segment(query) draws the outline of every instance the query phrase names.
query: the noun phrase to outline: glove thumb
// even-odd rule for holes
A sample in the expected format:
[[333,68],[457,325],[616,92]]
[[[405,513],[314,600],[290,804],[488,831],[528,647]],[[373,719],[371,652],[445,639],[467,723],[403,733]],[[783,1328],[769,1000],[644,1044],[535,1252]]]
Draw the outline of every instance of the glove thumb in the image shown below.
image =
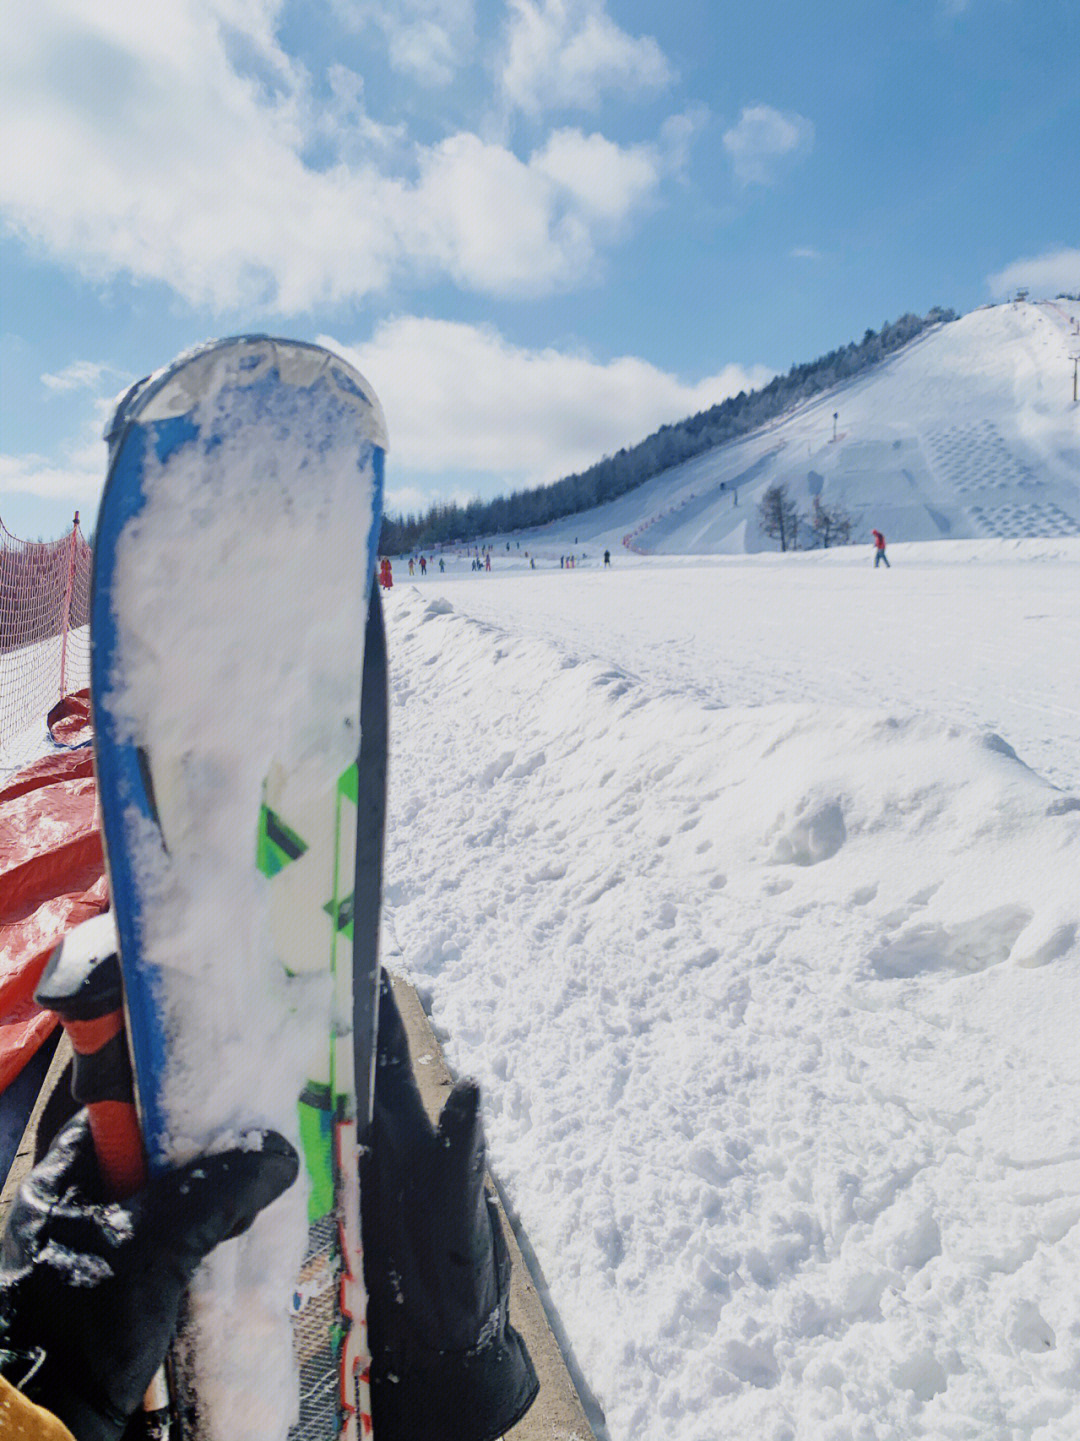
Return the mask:
[[275,1131],[256,1131],[245,1136],[243,1147],[198,1158],[177,1169],[154,1177],[147,1187],[141,1224],[171,1258],[185,1285],[205,1256],[220,1242],[246,1232],[259,1212],[280,1196],[296,1180],[300,1159],[292,1146]]
[[443,1166],[452,1165],[452,1169],[467,1174],[482,1172],[485,1146],[480,1114],[480,1090],[476,1081],[466,1078],[455,1083],[443,1107],[438,1121],[437,1138],[442,1147],[451,1154],[443,1158]]
[[480,1111],[480,1092],[476,1081],[465,1079],[455,1084],[440,1114],[434,1150],[433,1195],[437,1195],[442,1227],[455,1255],[471,1255],[479,1266],[490,1245],[490,1227],[485,1216],[485,1142]]

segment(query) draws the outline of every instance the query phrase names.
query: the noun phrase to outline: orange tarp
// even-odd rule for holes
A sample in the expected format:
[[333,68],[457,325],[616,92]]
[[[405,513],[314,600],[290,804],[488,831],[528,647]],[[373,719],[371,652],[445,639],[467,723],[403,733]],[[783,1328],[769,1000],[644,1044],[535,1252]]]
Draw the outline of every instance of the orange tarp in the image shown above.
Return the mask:
[[[96,788],[90,747],[41,757],[0,789],[0,1093],[11,1083],[58,1023],[52,1015],[39,1010],[32,994],[53,948],[70,928],[107,908],[108,896],[103,853],[96,812]],[[89,710],[85,692],[65,700],[64,740],[68,745],[90,737]]]

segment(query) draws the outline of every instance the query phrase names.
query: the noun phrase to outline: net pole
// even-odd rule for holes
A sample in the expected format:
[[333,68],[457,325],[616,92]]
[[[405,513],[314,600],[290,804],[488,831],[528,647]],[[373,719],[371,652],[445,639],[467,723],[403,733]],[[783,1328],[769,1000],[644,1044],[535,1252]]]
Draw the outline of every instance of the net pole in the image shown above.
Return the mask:
[[79,512],[75,511],[69,547],[69,558],[66,588],[61,621],[61,654],[59,692],[59,699],[63,699],[65,692],[68,637],[70,625],[70,610],[74,579],[77,547],[79,535]]

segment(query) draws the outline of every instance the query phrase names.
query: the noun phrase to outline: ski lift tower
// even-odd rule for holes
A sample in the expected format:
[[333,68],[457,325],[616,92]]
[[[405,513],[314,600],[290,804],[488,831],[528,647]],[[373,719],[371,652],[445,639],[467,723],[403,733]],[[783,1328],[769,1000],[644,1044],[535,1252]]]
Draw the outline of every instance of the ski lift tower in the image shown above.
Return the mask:
[[1026,287],[1021,287],[1016,290],[1015,299],[1015,303],[1022,303],[1027,301],[1029,297],[1029,289]]
[[1074,366],[1073,383],[1073,404],[1077,403],[1078,399],[1078,375],[1080,375],[1080,349],[1074,349],[1069,352],[1069,357],[1072,361]]

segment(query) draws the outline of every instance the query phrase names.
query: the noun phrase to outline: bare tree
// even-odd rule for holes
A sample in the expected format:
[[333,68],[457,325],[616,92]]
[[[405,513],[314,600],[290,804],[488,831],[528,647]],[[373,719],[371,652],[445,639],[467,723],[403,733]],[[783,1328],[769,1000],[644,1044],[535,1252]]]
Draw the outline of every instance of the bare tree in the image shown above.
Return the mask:
[[823,547],[849,544],[854,521],[852,517],[839,503],[822,503],[820,496],[814,496],[809,523],[817,542]]
[[786,484],[773,484],[766,490],[758,507],[758,519],[764,534],[780,541],[781,551],[796,549],[799,520],[795,504],[788,495]]

